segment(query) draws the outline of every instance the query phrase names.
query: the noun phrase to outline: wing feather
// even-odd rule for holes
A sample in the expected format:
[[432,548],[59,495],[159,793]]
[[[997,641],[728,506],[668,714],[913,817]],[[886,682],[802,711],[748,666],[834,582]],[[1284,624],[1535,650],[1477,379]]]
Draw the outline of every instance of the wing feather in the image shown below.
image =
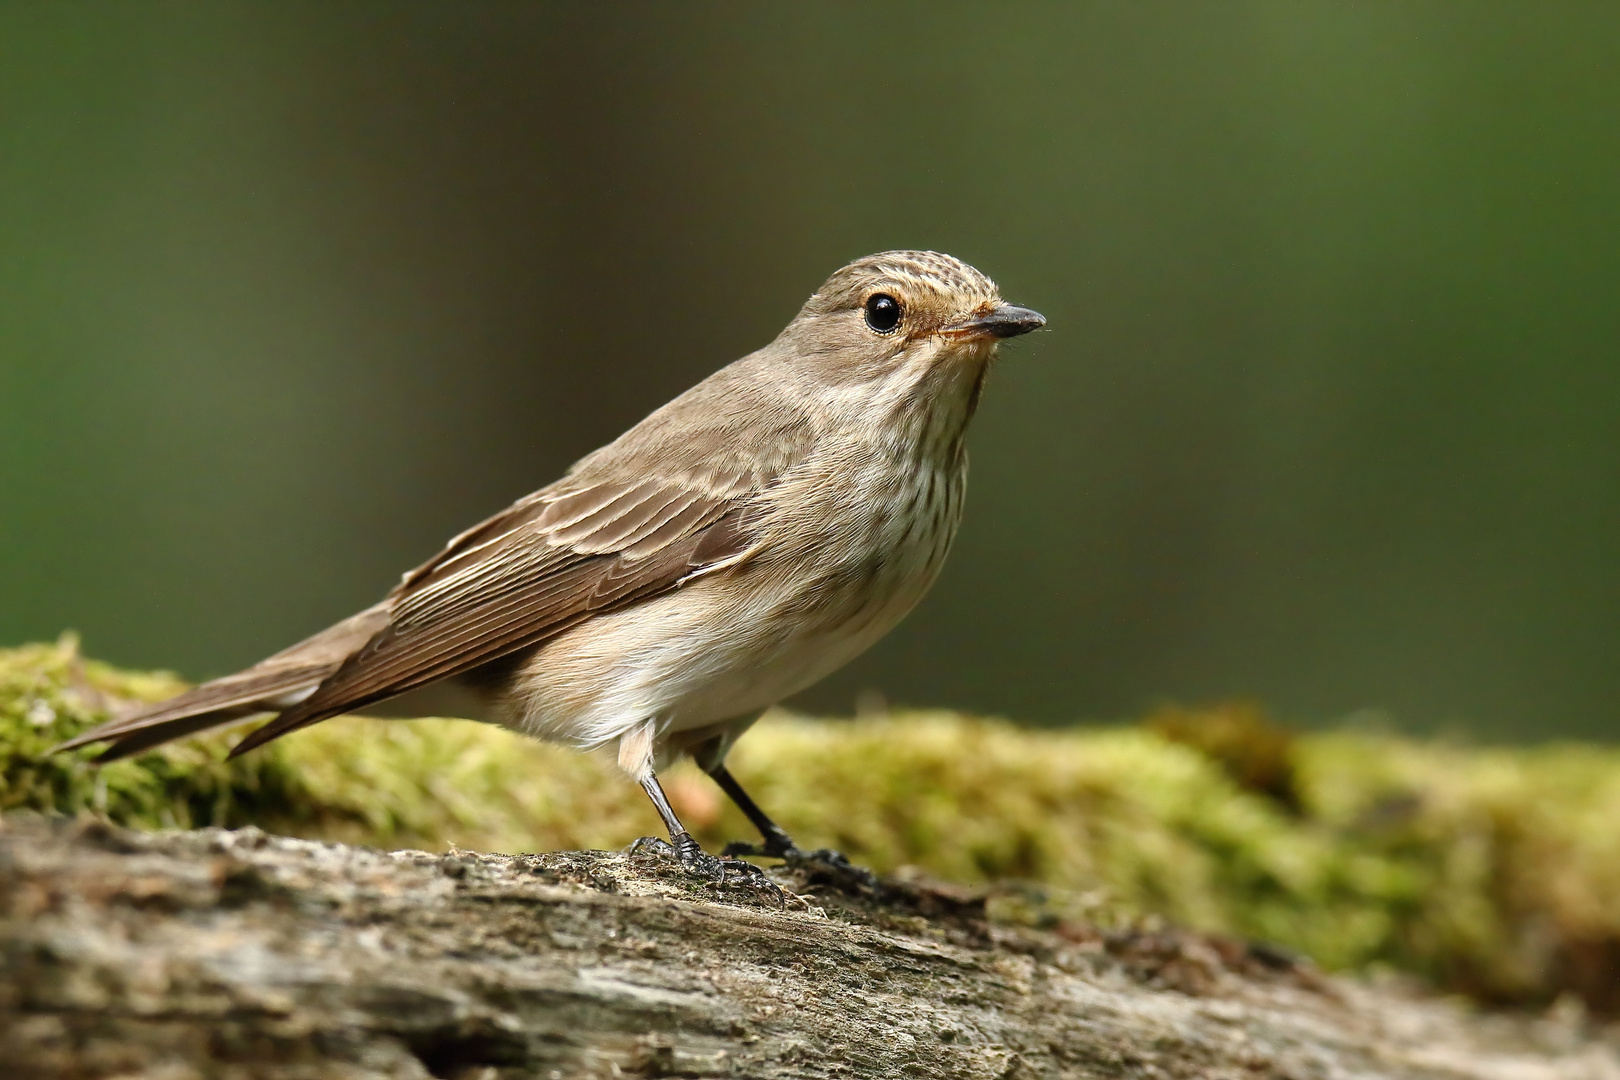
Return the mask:
[[718,495],[709,490],[644,481],[633,485],[598,485],[546,501],[544,491],[457,538],[440,556],[404,580],[391,599],[390,623],[330,675],[311,696],[246,737],[232,752],[239,754],[303,726],[460,673],[554,637],[593,615],[623,607],[676,588],[687,579],[746,553],[754,535],[741,524],[753,493]]
[[553,543],[582,550],[587,548],[612,550],[612,538],[632,528],[649,512],[659,511],[668,500],[679,495],[651,480],[622,488],[617,496],[589,514],[580,517],[566,526],[554,526],[544,529]]

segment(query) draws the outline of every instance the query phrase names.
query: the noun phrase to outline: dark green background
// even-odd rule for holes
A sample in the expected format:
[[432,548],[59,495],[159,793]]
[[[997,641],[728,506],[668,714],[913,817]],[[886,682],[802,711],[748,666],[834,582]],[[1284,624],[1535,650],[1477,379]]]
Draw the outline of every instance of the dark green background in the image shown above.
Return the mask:
[[1380,708],[1407,726],[1522,738],[1620,733],[1620,509],[1620,4],[1258,2],[812,5],[245,4],[197,3],[4,4],[0,35],[0,642],[81,630],[92,654],[204,676],[228,671],[370,601],[453,532],[536,486],[710,370],[769,340],[825,275],[851,257],[893,246],[937,247],[976,263],[1052,328],[1009,349],[977,422],[968,517],[944,580],[903,629],[807,700],[845,710],[858,690],[1039,720],[1122,715],[1161,700],[1249,695],[1304,723]]

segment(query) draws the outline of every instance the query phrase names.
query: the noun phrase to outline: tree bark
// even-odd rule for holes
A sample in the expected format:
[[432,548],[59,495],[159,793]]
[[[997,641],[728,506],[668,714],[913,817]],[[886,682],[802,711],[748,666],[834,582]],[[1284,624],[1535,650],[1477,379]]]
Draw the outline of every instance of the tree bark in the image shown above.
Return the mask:
[[940,887],[888,882],[877,895],[849,896],[785,873],[785,898],[742,884],[695,883],[653,855],[583,852],[520,856],[375,850],[273,837],[256,830],[133,833],[102,824],[15,818],[0,823],[0,1066],[7,1077],[569,1077],[1375,1077],[1620,1078],[1620,1053],[1569,1009],[1538,1018],[1480,1017],[1410,991],[1324,976],[1273,950],[1173,931],[1101,933],[1074,925],[1039,931],[988,922],[981,898]]

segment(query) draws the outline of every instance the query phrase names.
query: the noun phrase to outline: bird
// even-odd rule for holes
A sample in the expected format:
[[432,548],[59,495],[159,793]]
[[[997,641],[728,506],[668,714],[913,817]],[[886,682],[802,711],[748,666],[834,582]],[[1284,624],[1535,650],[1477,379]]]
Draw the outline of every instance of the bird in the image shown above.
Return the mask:
[[[895,250],[859,258],[833,273],[771,343],[715,372],[570,468],[563,477],[454,537],[438,554],[409,572],[382,601],[254,665],[88,730],[56,749],[109,742],[98,763],[125,757],[180,737],[263,714],[274,715],[232,747],[234,757],[309,725],[447,680],[476,692],[496,722],[533,737],[589,750],[616,745],[618,765],[649,795],[670,839],[651,843],[685,870],[712,879],[755,868],[731,855],[843,858],[835,852],[806,853],[755,803],[724,765],[728,751],[766,708],[818,681],[871,646],[916,605],[938,576],[962,516],[968,459],[963,440],[1000,342],[1045,327],[1042,314],[1003,301],[993,280],[960,259],[934,251]],[[683,755],[692,757],[760,830],[762,845],[733,844],[720,858],[706,853],[681,823],[658,781],[658,772]]]

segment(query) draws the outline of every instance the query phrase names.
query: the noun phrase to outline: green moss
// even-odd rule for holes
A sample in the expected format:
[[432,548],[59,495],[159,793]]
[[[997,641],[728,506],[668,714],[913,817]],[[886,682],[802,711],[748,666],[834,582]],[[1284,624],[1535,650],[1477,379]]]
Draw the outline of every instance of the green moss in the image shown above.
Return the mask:
[[1197,711],[1173,705],[1163,707],[1144,719],[1143,725],[1168,740],[1192,746],[1220,765],[1241,787],[1267,795],[1295,812],[1301,808],[1295,768],[1293,733],[1268,721],[1257,702],[1233,702]]
[[80,657],[74,639],[67,635],[55,645],[35,645],[0,653],[0,812],[27,809],[75,813],[93,809],[119,821],[145,827],[189,825],[197,821],[197,810],[216,799],[233,795],[237,780],[197,744],[180,748],[174,753],[118,763],[97,771],[84,764],[91,751],[48,757],[49,748],[125,702],[161,699],[185,687],[173,676],[122,672]]
[[[996,906],[1008,918],[1115,922],[1149,917],[1290,946],[1337,970],[1389,965],[1491,1001],[1539,1002],[1571,989],[1605,1012],[1620,1009],[1613,966],[1620,952],[1620,750],[1590,746],[1481,749],[1354,732],[1288,736],[1242,708],[1162,713],[1140,727],[1038,731],[946,713],[912,713],[856,722],[816,721],[779,714],[766,719],[733,752],[732,770],[805,846],[835,846],[884,873],[911,867],[955,881],[1012,883]],[[379,844],[514,851],[621,846],[657,826],[643,795],[606,761],[463,721],[335,719],[227,764],[231,734],[194,739],[98,770],[87,763],[92,751],[46,757],[45,750],[127,701],[159,699],[180,687],[171,676],[125,673],[81,659],[70,641],[0,652],[0,810],[93,811],[134,827],[255,824],[296,835]],[[665,778],[673,803],[707,846],[751,835],[746,823],[696,770],[683,766]]]

